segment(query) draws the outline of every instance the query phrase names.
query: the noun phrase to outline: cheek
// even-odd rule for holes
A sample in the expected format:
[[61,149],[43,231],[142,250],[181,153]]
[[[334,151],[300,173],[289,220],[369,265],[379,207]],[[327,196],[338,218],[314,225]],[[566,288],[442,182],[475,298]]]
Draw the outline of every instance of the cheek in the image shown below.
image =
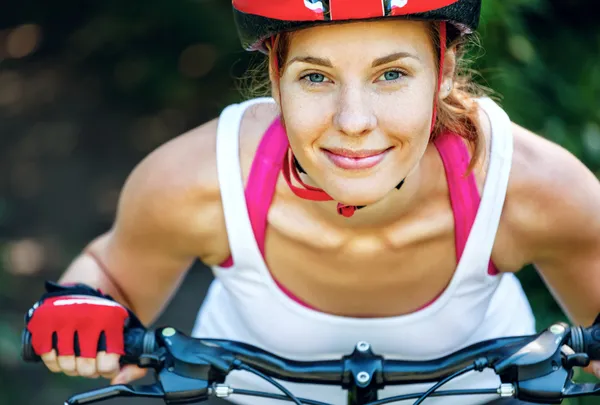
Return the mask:
[[380,127],[388,129],[390,133],[400,133],[406,141],[411,142],[416,141],[418,144],[421,138],[428,139],[430,132],[433,115],[433,91],[426,86],[415,86],[380,98],[378,104],[378,122]]
[[282,85],[281,90],[281,108],[284,125],[292,147],[297,154],[302,150],[309,149],[314,142],[329,128],[331,120],[331,108],[328,107],[328,101],[322,97],[316,97],[307,92],[302,91],[293,85]]

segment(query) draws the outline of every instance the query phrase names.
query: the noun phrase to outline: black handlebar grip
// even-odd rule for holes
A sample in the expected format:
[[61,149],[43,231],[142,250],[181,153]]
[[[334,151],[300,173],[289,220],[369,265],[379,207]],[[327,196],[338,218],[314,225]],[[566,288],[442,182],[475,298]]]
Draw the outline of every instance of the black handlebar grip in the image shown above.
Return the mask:
[[[125,355],[121,357],[121,364],[137,364],[139,357],[144,354],[148,354],[154,352],[157,347],[154,332],[139,328],[134,329],[125,330],[124,341]],[[37,362],[41,361],[41,357],[36,354],[32,346],[32,336],[28,329],[24,328],[21,339],[21,357],[26,362]],[[106,350],[106,341],[104,333],[101,333],[98,344],[98,351],[102,351]]]
[[583,340],[585,352],[589,355],[590,360],[600,360],[600,322],[595,322],[593,326],[583,329]]
[[41,361],[41,358],[35,352],[33,348],[31,343],[32,339],[32,335],[27,328],[24,328],[21,337],[21,355],[22,359],[26,362],[31,362],[33,363]]
[[145,354],[151,354],[157,350],[157,344],[154,331],[140,328],[130,329],[125,332],[124,341],[125,355],[121,357],[121,364],[138,364],[139,357]]
[[583,338],[585,351],[588,355],[591,360],[600,360],[600,324],[597,324],[583,330]]

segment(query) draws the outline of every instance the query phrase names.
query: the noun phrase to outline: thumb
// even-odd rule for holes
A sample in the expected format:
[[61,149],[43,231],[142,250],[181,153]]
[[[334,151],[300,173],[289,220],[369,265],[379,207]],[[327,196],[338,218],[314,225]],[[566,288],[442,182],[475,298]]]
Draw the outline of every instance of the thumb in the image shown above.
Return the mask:
[[600,361],[593,361],[591,364],[592,369],[593,373],[598,378],[600,378]]
[[121,370],[118,375],[111,380],[111,385],[122,384],[126,384],[130,382],[144,377],[147,373],[147,369],[143,369],[138,367],[134,365],[125,365]]
[[595,375],[598,378],[600,378],[600,361],[592,361],[589,366],[585,367],[583,370],[588,373]]

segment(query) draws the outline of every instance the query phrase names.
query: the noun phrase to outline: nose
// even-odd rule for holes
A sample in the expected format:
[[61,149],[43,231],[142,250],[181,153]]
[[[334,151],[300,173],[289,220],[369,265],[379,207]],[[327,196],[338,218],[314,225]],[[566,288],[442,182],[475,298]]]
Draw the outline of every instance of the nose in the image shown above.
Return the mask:
[[367,134],[375,129],[377,125],[377,119],[373,111],[367,95],[366,95],[359,89],[355,87],[345,87],[339,94],[336,113],[334,117],[334,127],[338,130],[349,136],[361,136]]

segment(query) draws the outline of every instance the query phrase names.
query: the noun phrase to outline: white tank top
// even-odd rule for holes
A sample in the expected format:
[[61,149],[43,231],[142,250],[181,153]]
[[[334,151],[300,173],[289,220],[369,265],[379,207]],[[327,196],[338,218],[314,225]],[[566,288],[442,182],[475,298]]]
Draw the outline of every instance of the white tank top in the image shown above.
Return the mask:
[[[234,266],[229,268],[213,267],[215,278],[198,315],[192,335],[196,337],[229,339],[248,343],[287,358],[298,360],[318,360],[337,359],[352,352],[357,341],[368,341],[376,353],[390,359],[425,360],[441,357],[480,341],[499,337],[535,333],[534,319],[530,306],[518,280],[513,274],[488,275],[488,265],[505,198],[512,159],[513,144],[511,123],[505,112],[491,100],[486,98],[477,101],[490,118],[492,131],[489,166],[479,208],[463,253],[448,287],[432,304],[416,312],[400,316],[377,318],[353,318],[322,313],[296,302],[277,286],[260,252],[248,214],[239,157],[239,129],[243,114],[250,105],[274,101],[267,97],[228,106],[221,114],[217,134],[217,168],[228,239]],[[345,405],[347,393],[338,387],[309,385],[279,381],[298,396],[338,405]],[[501,380],[490,370],[465,375],[445,385],[443,389],[497,388]],[[275,388],[247,372],[232,372],[226,382],[233,387],[280,393]],[[481,404],[499,397],[487,396],[429,398],[427,404]],[[389,387],[379,391],[379,398],[425,391],[431,383]],[[229,400],[242,404],[280,404],[280,401],[233,395]],[[411,400],[397,403],[405,405],[415,403]]]

